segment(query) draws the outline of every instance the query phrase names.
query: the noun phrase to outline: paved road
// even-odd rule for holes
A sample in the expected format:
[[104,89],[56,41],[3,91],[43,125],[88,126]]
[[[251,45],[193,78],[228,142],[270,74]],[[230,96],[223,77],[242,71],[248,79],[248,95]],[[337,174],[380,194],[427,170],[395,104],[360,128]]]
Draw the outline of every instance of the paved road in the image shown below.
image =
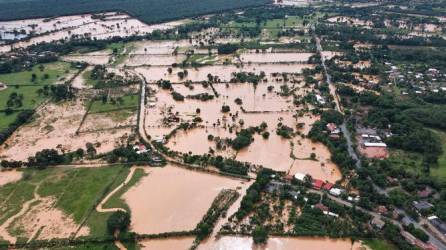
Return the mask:
[[[321,53],[321,60],[325,75],[327,83],[329,84],[330,92],[333,96],[335,100],[336,106],[336,110],[343,113],[342,105],[341,107],[338,96],[336,92],[336,86],[332,83],[330,74],[329,74],[325,63],[325,59],[322,55],[322,48],[319,37],[315,36],[316,46],[319,53]],[[357,169],[361,169],[362,165],[361,161],[356,152],[351,138],[351,134],[348,130],[345,121],[340,127],[343,134],[347,142],[347,149],[350,157],[356,161],[355,165]],[[429,235],[429,243],[434,245],[440,249],[446,249],[446,245],[442,242],[433,234],[428,231],[418,222],[412,219],[406,214],[404,210],[397,208],[396,211],[404,216],[409,218],[416,228],[419,228]],[[369,176],[368,178],[373,184],[374,189],[380,194],[388,196],[388,192],[375,184],[374,184],[372,179]],[[335,197],[331,196],[330,198],[341,204],[348,206],[345,201]],[[381,215],[366,210],[362,210],[375,217],[381,218]],[[399,225],[401,228],[401,224],[397,221],[393,220],[393,223]],[[426,221],[423,218],[422,221]],[[315,29],[313,25],[313,30]]]

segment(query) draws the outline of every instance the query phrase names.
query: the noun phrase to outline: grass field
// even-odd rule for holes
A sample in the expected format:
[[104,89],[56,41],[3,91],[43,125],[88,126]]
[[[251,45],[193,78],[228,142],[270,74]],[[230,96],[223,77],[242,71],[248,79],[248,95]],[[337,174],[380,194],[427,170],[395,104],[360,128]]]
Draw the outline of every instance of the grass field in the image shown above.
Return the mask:
[[92,79],[91,75],[92,71],[90,70],[86,70],[86,71],[82,73],[82,77],[84,78],[85,82],[85,83],[87,86],[91,86],[93,87],[97,85],[98,84],[98,80]]
[[[54,63],[50,63],[37,65],[32,68],[32,70],[13,73],[7,74],[0,74],[0,81],[8,85],[12,84],[16,85],[43,85],[52,84],[58,81],[63,82],[65,76],[69,73],[74,73],[76,70],[69,65],[71,64],[64,62],[56,62]],[[35,82],[31,81],[33,73],[37,76]],[[44,78],[44,74],[48,74],[48,78]],[[42,71],[39,67],[43,66]]]
[[15,93],[23,95],[22,107],[14,107],[14,109],[33,109],[41,103],[47,98],[43,96],[39,96],[37,92],[41,87],[42,86],[21,86],[19,87],[10,87],[4,90],[0,91],[0,109],[2,110],[7,108],[7,99],[8,101],[10,95],[15,92]]
[[396,250],[397,248],[390,243],[382,239],[368,239],[363,242],[373,250]]
[[15,112],[9,115],[4,114],[6,113],[0,113],[0,130],[6,128],[13,122],[14,122],[16,118],[19,113],[20,112]]
[[[130,170],[126,167],[117,167],[87,168],[50,168],[38,171],[34,170],[25,170],[24,178],[20,181],[0,187],[0,200],[5,202],[0,202],[0,223],[2,223],[9,217],[17,213],[21,208],[23,203],[31,199],[37,187],[37,191],[40,196],[45,197],[52,196],[57,200],[56,207],[60,209],[73,218],[76,223],[81,223],[95,206],[105,193],[109,192],[108,188],[115,180],[116,175],[120,179],[125,178]],[[108,215],[94,220],[90,220],[86,223],[90,228],[92,233],[96,233],[96,228],[105,228],[106,221]],[[15,234],[21,232],[11,232]],[[23,237],[23,235],[16,235]]]
[[135,109],[138,107],[139,101],[138,95],[134,94],[136,95],[127,95],[122,97],[123,102],[120,105],[117,101],[115,104],[110,101],[103,103],[102,100],[98,100],[94,101],[89,112],[90,113],[100,113],[113,111],[119,109]]
[[[121,208],[126,209],[130,213],[130,209],[123,199],[120,197],[125,193],[129,190],[129,189],[140,181],[142,177],[146,176],[146,174],[143,169],[137,169],[134,174],[132,178],[128,184],[117,192],[116,194],[111,197],[103,207],[106,208]],[[119,184],[119,183],[124,181],[126,179],[125,178],[121,180],[117,180],[117,181],[114,186],[120,185]],[[112,187],[111,190],[112,190],[116,187]]]
[[431,168],[431,175],[437,178],[443,182],[446,182],[446,132],[437,130],[434,130],[434,132],[438,134],[441,139],[443,147],[443,152],[438,161],[438,167],[434,168]]
[[[398,168],[403,168],[413,173],[419,174],[423,174],[423,156],[422,154],[392,149],[390,153],[389,161],[391,162],[393,167]],[[432,166],[430,170],[430,175],[436,179],[442,182],[446,182],[446,132],[441,131],[437,130],[433,130],[441,139],[443,146],[443,154],[439,158],[437,166]]]
[[413,173],[421,173],[422,171],[423,156],[421,154],[410,152],[405,151],[401,150],[391,149],[389,150],[390,154],[389,161],[391,162],[394,168],[403,168]]
[[216,56],[210,55],[212,56],[207,55],[203,55],[195,54],[188,58],[187,63],[203,65],[211,65],[215,64],[218,60]]

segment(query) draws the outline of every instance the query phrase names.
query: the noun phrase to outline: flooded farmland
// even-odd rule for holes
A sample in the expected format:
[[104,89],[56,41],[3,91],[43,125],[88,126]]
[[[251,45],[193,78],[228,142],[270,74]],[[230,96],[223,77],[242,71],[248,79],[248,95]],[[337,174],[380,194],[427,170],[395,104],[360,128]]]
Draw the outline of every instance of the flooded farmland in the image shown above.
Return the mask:
[[132,231],[143,234],[153,234],[165,232],[182,231],[186,231],[194,229],[197,224],[209,208],[213,200],[222,189],[235,189],[247,184],[239,180],[187,170],[173,165],[169,165],[163,168],[154,168],[146,169],[148,176],[144,177],[138,184],[130,189],[123,197],[129,206],[132,214]]
[[79,101],[73,101],[68,103],[58,104],[49,104],[41,108],[38,113],[40,115],[35,121],[20,128],[10,137],[0,150],[0,156],[5,158],[24,161],[37,152],[41,150],[52,146],[63,152],[74,151],[80,148],[85,148],[86,143],[92,143],[98,145],[96,149],[98,153],[103,153],[108,152],[127,139],[131,133],[131,129],[127,128],[111,131],[106,131],[75,134],[81,124],[82,118],[86,111],[83,103]]
[[234,249],[241,250],[279,250],[302,249],[319,249],[342,250],[359,250],[368,249],[359,242],[355,242],[352,246],[351,240],[336,239],[336,240],[325,238],[309,238],[305,237],[291,238],[283,238],[273,237],[268,240],[267,244],[258,246],[253,244],[252,238],[244,237],[224,236],[213,241],[209,241],[199,246],[199,250],[230,250]]
[[188,70],[188,76],[182,79],[176,74],[181,70],[176,68],[171,74],[167,72],[168,67],[139,67],[134,70],[144,75],[148,81],[156,81],[162,79],[169,80],[173,82],[184,82],[189,80],[193,82],[206,81],[208,78],[208,74],[218,76],[220,80],[226,82],[230,81],[234,72],[252,72],[258,74],[263,71],[268,77],[273,73],[301,73],[303,69],[314,67],[310,64],[263,64],[259,65],[246,65],[242,67],[239,67],[235,65],[214,65],[201,67],[196,69],[192,68]]
[[183,20],[160,24],[148,25],[126,14],[122,14],[113,12],[98,15],[94,14],[90,14],[58,17],[50,19],[32,19],[12,21],[0,22],[0,32],[13,33],[14,30],[23,30],[26,36],[17,37],[13,40],[27,38],[21,41],[15,42],[10,45],[4,45],[0,46],[0,51],[9,51],[14,48],[25,48],[35,44],[52,42],[60,40],[68,40],[72,38],[88,37],[98,39],[107,39],[118,36],[125,37],[136,35],[142,35],[150,33],[156,30],[165,30],[174,28],[186,22]]

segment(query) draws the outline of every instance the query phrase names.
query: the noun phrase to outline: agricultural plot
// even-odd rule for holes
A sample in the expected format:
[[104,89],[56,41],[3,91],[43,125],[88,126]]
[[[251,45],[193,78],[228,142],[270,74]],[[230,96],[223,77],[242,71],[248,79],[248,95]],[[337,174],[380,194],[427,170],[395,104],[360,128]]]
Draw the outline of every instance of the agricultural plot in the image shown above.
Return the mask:
[[73,75],[78,71],[68,63],[64,62],[56,62],[54,63],[50,63],[40,64],[33,66],[31,70],[24,71],[15,73],[5,74],[0,74],[0,82],[6,84],[7,86],[14,85],[23,85],[40,86],[54,84],[62,83],[68,80],[70,75]]
[[115,131],[110,132],[102,131],[77,134],[78,129],[81,123],[86,110],[84,103],[78,100],[57,104],[49,104],[37,112],[37,118],[30,123],[19,128],[0,149],[0,154],[2,158],[18,160],[27,160],[29,156],[34,156],[35,153],[47,148],[56,148],[64,152],[74,151],[80,148],[85,148],[87,143],[92,143],[97,145],[96,149],[98,153],[103,153],[111,151],[112,149],[126,141],[131,133],[131,128],[125,128]]
[[129,95],[114,97],[109,97],[105,102],[102,100],[95,100],[88,104],[89,108],[83,123],[79,130],[80,133],[95,131],[99,131],[111,129],[122,129],[136,127],[136,111],[139,104],[139,96],[134,94],[129,94]]
[[[305,137],[318,117],[302,111],[312,105],[294,105],[293,101],[316,91],[310,86],[306,85],[304,79],[300,75],[301,69],[313,67],[305,64],[312,53],[283,54],[279,53],[241,54],[243,60],[255,60],[256,64],[248,64],[240,68],[230,65],[206,66],[191,70],[181,81],[175,73],[178,69],[158,75],[160,79],[169,79],[173,83],[169,90],[155,84],[149,84],[148,102],[145,123],[147,134],[154,138],[168,137],[166,145],[169,149],[184,154],[202,155],[207,153],[228,157],[236,160],[270,168],[292,175],[299,173],[311,174],[313,177],[334,182],[340,179],[341,175],[336,165],[331,162],[331,154],[325,146],[319,143],[314,143]],[[263,121],[266,126],[264,138],[261,134],[253,135],[252,144],[242,149],[235,149],[227,143],[227,139],[234,140],[242,129],[259,126]],[[223,83],[201,84],[210,74],[223,81],[230,81],[234,76],[234,72],[246,72],[259,75],[262,71],[266,73],[264,79],[257,84],[249,83]],[[285,126],[302,135],[302,139],[292,136],[285,138],[279,135],[280,126]],[[158,79],[147,71],[153,72],[154,68],[139,67],[135,69],[145,75],[152,83]],[[174,130],[182,122],[192,123],[199,121],[196,128]],[[175,100],[175,95],[183,96],[185,100]],[[191,80],[192,83],[177,83]],[[222,112],[224,106],[229,110]]]
[[[128,168],[119,167],[70,169],[54,168],[37,171],[27,169],[23,175],[28,176],[22,180],[0,186],[0,195],[3,201],[0,206],[2,211],[0,218],[0,233],[2,238],[11,242],[18,241],[22,242],[31,239],[46,239],[76,237],[90,235],[90,227],[95,229],[95,225],[89,225],[88,221],[81,229],[80,224],[88,218],[97,201],[101,199],[108,187],[114,183],[116,176],[128,174]],[[104,219],[100,224],[106,224]]]
[[[132,223],[131,227],[134,232],[145,234],[154,234],[168,232],[188,231],[193,230],[210,206],[213,200],[223,188],[229,188],[234,189],[248,184],[236,180],[187,170],[174,166],[169,165],[163,168],[156,168],[146,169],[147,175],[140,180],[139,184],[131,188],[123,197],[130,209],[132,217]],[[190,182],[191,178],[195,180],[193,183]]]
[[[99,40],[109,39],[117,36],[124,37],[149,34],[156,30],[166,30],[174,28],[184,23],[184,21],[179,21],[160,24],[148,25],[126,14],[122,14],[114,12],[110,12],[96,15],[89,14],[85,15],[69,16],[58,17],[48,22],[47,19],[39,19],[21,20],[5,22],[0,22],[0,30],[6,33],[13,33],[14,30],[23,30],[30,39],[16,42],[11,45],[0,45],[0,51],[8,52],[14,48],[25,48],[34,45],[46,42],[53,42],[61,40],[68,40],[79,37],[101,39]],[[31,27],[37,27],[37,30],[29,30]]]

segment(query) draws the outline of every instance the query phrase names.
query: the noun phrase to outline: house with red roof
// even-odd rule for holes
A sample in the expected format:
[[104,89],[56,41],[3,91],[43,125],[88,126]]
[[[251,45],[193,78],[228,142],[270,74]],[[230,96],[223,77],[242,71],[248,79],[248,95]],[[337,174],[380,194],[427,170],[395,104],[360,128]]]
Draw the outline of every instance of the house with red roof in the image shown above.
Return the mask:
[[321,180],[317,179],[313,179],[312,185],[314,189],[319,190],[321,189],[324,184],[325,183]]

